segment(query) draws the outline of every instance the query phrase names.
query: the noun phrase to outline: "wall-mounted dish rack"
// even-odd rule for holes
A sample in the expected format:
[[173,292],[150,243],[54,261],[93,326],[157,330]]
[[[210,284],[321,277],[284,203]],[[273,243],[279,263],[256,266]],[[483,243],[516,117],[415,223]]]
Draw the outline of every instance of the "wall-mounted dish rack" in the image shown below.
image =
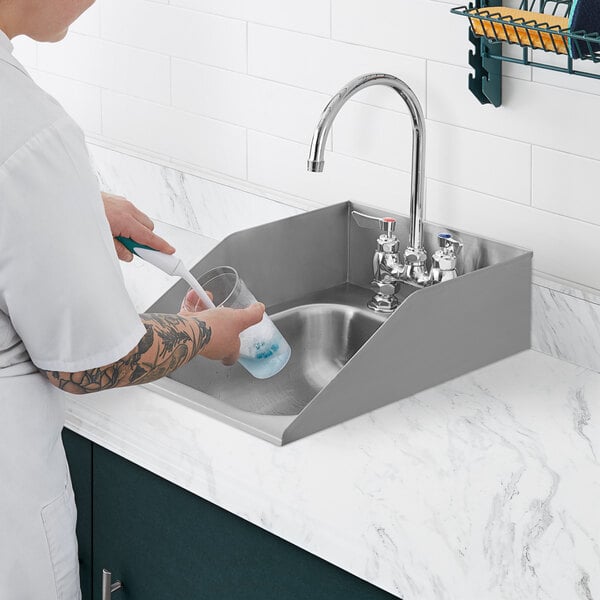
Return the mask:
[[[522,0],[518,9],[502,6],[502,0],[475,0],[475,3],[450,9],[452,13],[467,17],[470,23],[469,39],[476,49],[469,52],[469,62],[475,73],[469,75],[469,88],[482,104],[490,103],[497,107],[502,104],[502,62],[516,63],[600,80],[600,69],[593,73],[576,67],[582,60],[600,64],[600,32],[574,31],[569,26],[569,18],[573,5],[573,0]],[[541,51],[564,57],[564,65],[534,60],[532,51]],[[504,43],[522,47],[522,56],[504,56],[501,50]]]

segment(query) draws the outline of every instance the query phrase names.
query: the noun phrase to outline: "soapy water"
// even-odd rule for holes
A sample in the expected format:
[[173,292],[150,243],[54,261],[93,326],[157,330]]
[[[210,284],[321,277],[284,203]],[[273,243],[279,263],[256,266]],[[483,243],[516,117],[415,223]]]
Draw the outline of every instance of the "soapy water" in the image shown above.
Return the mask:
[[261,322],[245,330],[240,336],[240,355],[239,362],[256,378],[263,379],[273,376],[281,370],[287,363],[291,354],[291,348],[269,318],[265,316]]

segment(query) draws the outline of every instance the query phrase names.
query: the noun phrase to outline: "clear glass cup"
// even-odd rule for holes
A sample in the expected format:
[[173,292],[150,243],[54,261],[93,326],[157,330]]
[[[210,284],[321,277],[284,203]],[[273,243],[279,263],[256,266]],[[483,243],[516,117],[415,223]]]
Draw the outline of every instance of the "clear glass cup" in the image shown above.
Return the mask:
[[[250,374],[259,379],[265,379],[273,376],[282,370],[286,365],[291,355],[291,347],[265,312],[260,323],[254,325],[243,331],[240,335],[240,353],[239,362]],[[213,268],[196,279],[204,289],[212,294],[213,302],[217,307],[240,308],[245,308],[256,302],[256,298],[248,289],[234,268],[227,266]],[[187,293],[181,308],[190,311],[203,310],[204,306],[190,306],[186,303]]]

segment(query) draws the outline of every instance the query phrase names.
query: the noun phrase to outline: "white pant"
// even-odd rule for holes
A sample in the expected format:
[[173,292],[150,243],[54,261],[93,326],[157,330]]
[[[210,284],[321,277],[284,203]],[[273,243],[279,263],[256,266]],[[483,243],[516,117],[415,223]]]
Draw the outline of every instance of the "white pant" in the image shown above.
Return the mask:
[[55,389],[38,373],[10,378],[0,378],[0,600],[80,600],[77,548],[75,533],[76,512],[71,482],[60,435],[64,421],[64,410],[60,392]]

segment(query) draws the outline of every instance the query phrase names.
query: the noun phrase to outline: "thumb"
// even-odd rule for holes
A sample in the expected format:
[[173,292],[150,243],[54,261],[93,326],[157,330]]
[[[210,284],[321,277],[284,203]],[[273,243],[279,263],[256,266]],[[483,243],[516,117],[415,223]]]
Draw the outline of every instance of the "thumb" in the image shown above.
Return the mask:
[[240,327],[240,331],[242,331],[253,325],[259,323],[262,319],[265,312],[265,305],[259,302],[238,311],[238,323]]
[[119,259],[125,262],[131,262],[133,259],[133,254],[122,244],[117,240],[113,239],[117,255]]

